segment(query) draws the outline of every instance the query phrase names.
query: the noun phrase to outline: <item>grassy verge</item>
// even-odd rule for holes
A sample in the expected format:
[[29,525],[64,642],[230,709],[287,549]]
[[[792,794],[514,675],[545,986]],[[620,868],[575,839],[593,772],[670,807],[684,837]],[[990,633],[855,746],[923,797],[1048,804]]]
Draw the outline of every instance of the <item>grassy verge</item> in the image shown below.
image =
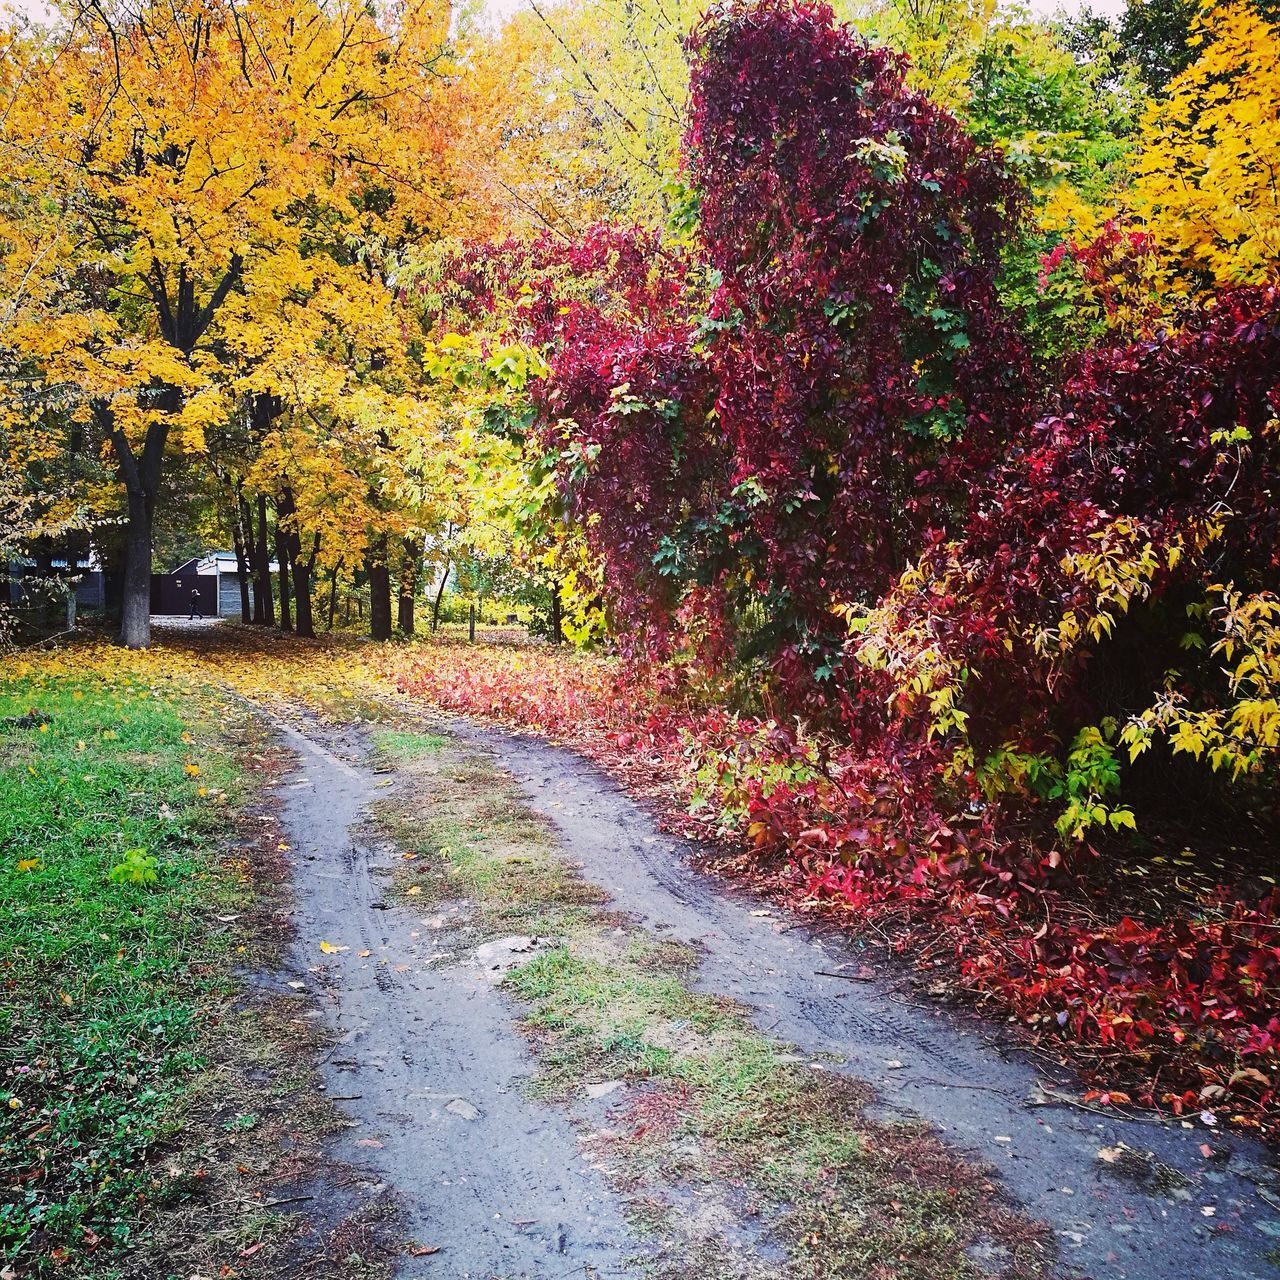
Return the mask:
[[563,861],[547,828],[529,812],[506,775],[485,758],[433,737],[430,748],[404,735],[380,740],[407,780],[381,807],[380,821],[407,857],[396,879],[399,892],[438,902],[468,900],[474,942],[514,933],[539,936],[542,949],[506,975],[506,988],[522,1003],[539,1070],[531,1086],[541,1096],[575,1102],[607,1091],[611,1114],[589,1139],[593,1155],[626,1196],[636,1221],[655,1235],[651,1273],[666,1280],[695,1274],[707,1280],[754,1280],[768,1276],[810,1280],[961,1280],[982,1275],[1029,1277],[1047,1274],[1051,1256],[1043,1232],[1009,1212],[982,1170],[964,1165],[920,1127],[879,1123],[867,1116],[864,1086],[819,1065],[798,1061],[789,1049],[755,1030],[741,1007],[695,990],[698,954],[687,946],[657,939],[603,907],[607,897]]
[[[248,808],[281,764],[257,720],[189,672],[176,673],[163,656],[93,649],[0,667],[0,1255],[6,1276],[146,1280],[197,1275],[356,1275],[351,1261],[375,1250],[360,1223],[293,1218],[322,1134],[335,1122],[313,1075],[319,1036],[299,997],[243,988],[242,969],[272,965],[284,934],[277,916],[284,877],[279,832],[269,810]],[[304,1261],[298,1242],[310,1233]]]
[[169,1133],[177,1097],[200,1064],[200,1010],[217,987],[218,953],[230,945],[230,932],[210,929],[210,918],[236,915],[250,903],[247,880],[212,857],[218,834],[238,800],[230,757],[206,720],[184,716],[167,692],[123,673],[117,680],[34,673],[9,679],[0,689],[0,902],[3,1003],[0,1007],[0,1077],[4,1106],[0,1129],[0,1174],[7,1192],[0,1214],[0,1249],[38,1269],[41,1259],[70,1265],[120,1252],[133,1241],[142,1206],[181,1195],[182,1188],[146,1157]]

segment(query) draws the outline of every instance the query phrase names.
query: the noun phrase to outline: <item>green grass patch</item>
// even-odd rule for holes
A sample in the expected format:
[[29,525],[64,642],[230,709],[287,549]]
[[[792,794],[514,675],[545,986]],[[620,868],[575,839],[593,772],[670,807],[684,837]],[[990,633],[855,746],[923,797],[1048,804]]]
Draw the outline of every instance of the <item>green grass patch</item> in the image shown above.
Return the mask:
[[192,691],[130,676],[123,663],[119,677],[28,674],[0,681],[0,1182],[0,1253],[25,1275],[109,1275],[108,1258],[132,1243],[140,1216],[152,1202],[186,1194],[149,1158],[171,1134],[182,1092],[201,1065],[201,1024],[210,1000],[227,978],[218,952],[232,943],[211,938],[209,916],[243,908],[251,893],[246,879],[215,854],[233,808],[234,770],[228,749]]
[[397,763],[415,760],[421,756],[438,754],[448,744],[448,738],[439,734],[390,729],[375,731],[373,738],[375,749],[380,757],[390,763]]
[[520,801],[509,780],[486,763],[462,758],[440,746],[407,758],[401,767],[412,785],[375,807],[375,821],[407,857],[395,878],[395,892],[412,897],[418,907],[462,897],[474,903],[476,928],[493,936],[516,933],[555,935],[593,918],[608,895],[579,878],[559,857],[549,831]]

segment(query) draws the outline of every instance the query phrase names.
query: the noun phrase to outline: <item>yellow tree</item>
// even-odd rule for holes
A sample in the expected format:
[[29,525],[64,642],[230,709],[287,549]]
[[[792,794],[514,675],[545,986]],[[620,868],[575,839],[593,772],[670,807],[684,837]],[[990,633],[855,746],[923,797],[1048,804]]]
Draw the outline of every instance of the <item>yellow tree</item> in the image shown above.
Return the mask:
[[[644,219],[661,213],[678,166],[679,143],[684,129],[689,72],[685,41],[706,8],[704,0],[580,0],[551,6],[540,0],[528,0],[533,18],[521,20],[542,27],[544,58],[555,68],[560,88],[586,116],[586,124],[617,182],[618,211]],[[531,30],[525,38],[537,48],[537,35]]]
[[[6,35],[0,85],[0,237],[5,249],[0,283],[14,300],[0,343],[39,366],[45,385],[74,401],[74,415],[100,435],[127,495],[128,521],[122,642],[135,647],[149,642],[148,606],[152,524],[165,459],[199,454],[205,429],[227,414],[226,379],[215,375],[227,351],[279,340],[280,334],[247,333],[258,314],[276,312],[283,297],[302,303],[338,273],[363,282],[371,277],[368,249],[379,252],[434,233],[450,219],[456,189],[446,127],[448,6],[440,0],[410,0],[382,10],[362,0],[112,0],[88,5],[62,0],[50,31]],[[312,309],[299,304],[294,318],[304,325]]]
[[997,0],[872,0],[854,5],[854,19],[876,43],[885,43],[911,56],[911,82],[943,105],[962,110],[968,99],[976,55],[1004,20]]
[[1227,285],[1272,282],[1280,273],[1280,37],[1250,2],[1212,3],[1205,0],[1191,37],[1200,52],[1190,66],[1170,82],[1166,96],[1153,104],[1143,122],[1141,155],[1130,205],[1173,273],[1167,284],[1174,293],[1185,294]]
[[[593,103],[580,92],[580,80],[551,29],[531,11],[515,13],[496,34],[480,29],[459,32],[459,60],[465,59],[467,74],[459,84],[453,120],[466,179],[484,206],[492,211],[495,228],[514,235],[547,230],[570,238],[591,223],[628,207],[628,177],[615,165]],[[469,235],[483,234],[484,227],[472,224]]]

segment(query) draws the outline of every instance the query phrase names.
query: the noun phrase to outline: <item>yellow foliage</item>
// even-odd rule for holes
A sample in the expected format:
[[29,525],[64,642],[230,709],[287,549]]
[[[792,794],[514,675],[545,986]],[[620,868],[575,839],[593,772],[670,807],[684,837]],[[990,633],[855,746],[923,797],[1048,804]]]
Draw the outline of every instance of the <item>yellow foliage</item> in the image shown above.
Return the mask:
[[1228,583],[1209,588],[1207,618],[1219,633],[1209,652],[1222,662],[1228,693],[1221,706],[1203,710],[1192,707],[1178,687],[1176,672],[1170,674],[1164,693],[1155,704],[1126,724],[1121,736],[1134,760],[1151,746],[1157,732],[1166,736],[1173,751],[1206,760],[1215,771],[1229,769],[1233,777],[1259,771],[1280,750],[1280,598],[1266,591],[1246,596]]
[[1194,37],[1203,50],[1193,64],[1169,84],[1167,96],[1151,105],[1143,124],[1143,142],[1130,204],[1173,271],[1167,287],[1182,294],[1227,285],[1275,281],[1280,261],[1280,35],[1244,0],[1203,4]]
[[[385,272],[387,260],[408,246],[474,220],[449,128],[454,74],[448,50],[450,11],[447,0],[406,0],[382,10],[356,0],[164,0],[83,5],[62,0],[50,28],[0,30],[0,298],[0,349],[31,378],[0,389],[0,422],[17,438],[32,429],[27,404],[37,398],[90,429],[110,451],[135,511],[154,506],[164,455],[202,453],[209,435],[251,397],[271,394],[314,430],[290,436],[294,453],[313,443],[318,455],[298,470],[317,477],[334,452],[326,437],[340,426],[372,456],[405,430],[408,364]],[[365,476],[365,492],[398,482],[399,474]]]

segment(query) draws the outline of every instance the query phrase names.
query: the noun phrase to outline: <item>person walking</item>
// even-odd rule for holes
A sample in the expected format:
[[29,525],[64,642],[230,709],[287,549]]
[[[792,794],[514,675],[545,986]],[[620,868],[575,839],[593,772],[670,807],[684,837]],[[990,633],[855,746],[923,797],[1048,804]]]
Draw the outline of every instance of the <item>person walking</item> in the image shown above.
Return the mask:
[[198,588],[193,588],[190,599],[190,605],[189,620],[194,620],[197,616],[203,621],[204,615],[200,607],[200,594]]

